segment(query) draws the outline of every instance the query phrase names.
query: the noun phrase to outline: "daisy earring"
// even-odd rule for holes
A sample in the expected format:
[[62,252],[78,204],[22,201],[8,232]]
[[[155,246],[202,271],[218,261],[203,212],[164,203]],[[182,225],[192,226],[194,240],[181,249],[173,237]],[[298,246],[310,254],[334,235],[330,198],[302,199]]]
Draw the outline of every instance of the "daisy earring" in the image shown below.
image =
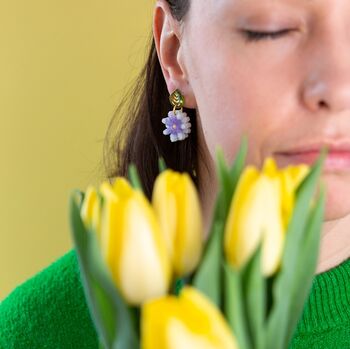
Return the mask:
[[[172,142],[180,141],[186,139],[191,131],[191,127],[190,118],[188,117],[186,112],[183,112],[183,106],[185,101],[184,97],[177,88],[169,97],[170,102],[174,108],[173,110],[168,112],[168,117],[162,119],[162,124],[163,122],[166,126],[163,132],[164,135],[169,135]],[[180,110],[177,109],[180,108]]]

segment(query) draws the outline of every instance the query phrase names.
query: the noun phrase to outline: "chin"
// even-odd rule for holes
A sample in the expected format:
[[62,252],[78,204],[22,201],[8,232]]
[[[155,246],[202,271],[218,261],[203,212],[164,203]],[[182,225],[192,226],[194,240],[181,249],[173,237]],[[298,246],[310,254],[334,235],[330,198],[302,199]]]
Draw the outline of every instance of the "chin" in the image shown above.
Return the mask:
[[325,185],[326,193],[326,201],[325,206],[324,221],[332,221],[340,219],[350,214],[350,174],[345,174],[327,173],[322,175],[321,180]]

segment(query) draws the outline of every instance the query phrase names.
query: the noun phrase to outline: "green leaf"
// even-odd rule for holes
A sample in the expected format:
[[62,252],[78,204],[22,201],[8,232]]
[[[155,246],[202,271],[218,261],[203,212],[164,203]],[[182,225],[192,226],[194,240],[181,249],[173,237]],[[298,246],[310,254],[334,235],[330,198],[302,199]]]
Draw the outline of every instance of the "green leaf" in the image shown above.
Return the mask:
[[241,144],[238,153],[234,162],[230,169],[230,175],[233,187],[235,188],[239,179],[240,176],[243,170],[245,165],[246,157],[248,150],[248,141],[246,136],[242,138]]
[[136,166],[134,164],[130,164],[128,169],[129,177],[129,179],[133,188],[138,190],[143,191],[142,185],[138,173]]
[[158,163],[159,171],[160,173],[166,170],[167,168],[165,161],[163,157],[161,157],[158,159]]
[[309,295],[314,277],[314,273],[316,269],[319,253],[321,238],[322,224],[324,215],[325,199],[325,188],[321,189],[320,197],[312,211],[307,224],[305,242],[300,248],[302,249],[295,272],[296,276],[296,282],[293,289],[291,304],[290,308],[294,310],[290,314],[285,343],[289,343],[292,338],[294,332],[303,310],[305,302]]
[[[323,151],[308,175],[303,181],[297,190],[296,201],[292,216],[287,231],[284,251],[280,270],[274,282],[273,289],[273,307],[268,321],[267,338],[267,348],[284,349],[288,343],[286,343],[290,332],[289,318],[292,314],[297,317],[301,315],[296,313],[292,306],[294,300],[296,285],[299,285],[298,280],[299,276],[296,272],[300,266],[301,268],[309,263],[313,264],[313,258],[315,251],[301,249],[305,242],[308,227],[307,225],[310,220],[311,211],[310,208],[311,200],[314,195],[322,169],[325,154]],[[305,285],[301,284],[299,289],[299,294],[305,294],[309,289],[309,285]],[[301,259],[304,264],[298,264]],[[309,270],[310,276],[314,275]],[[317,249],[316,245],[311,247]],[[302,292],[300,288],[305,288]],[[299,299],[299,302],[304,300]]]
[[[89,254],[91,253],[90,248],[91,248],[89,236],[82,221],[81,221],[79,205],[76,200],[78,195],[80,195],[80,204],[81,202],[81,193],[73,192],[70,203],[70,211],[71,229],[73,233],[74,241],[79,263],[83,285],[87,300],[89,304],[89,307],[92,312],[95,324],[105,343],[110,346],[113,342],[115,332],[115,328],[112,316],[112,314],[107,314],[105,308],[108,308],[108,297],[104,298],[102,292],[98,286],[96,278],[89,271],[89,266],[91,262]],[[107,307],[104,306],[107,302]]]
[[231,200],[232,196],[232,181],[230,177],[230,173],[224,158],[223,152],[221,148],[217,148],[217,172],[219,180],[221,191],[220,199],[223,203],[224,212],[223,216],[226,216],[226,213],[230,205]]
[[184,278],[177,278],[175,281],[173,288],[173,291],[174,295],[179,296],[181,292],[181,291],[185,285],[185,282]]
[[243,291],[243,281],[240,272],[234,270],[224,261],[224,279],[225,283],[224,291],[225,289],[224,298],[224,313],[234,335],[237,338],[239,349],[253,349],[252,344],[250,340],[247,320],[247,316],[245,308],[245,295]]
[[266,292],[266,281],[262,273],[261,256],[262,247],[261,244],[242,271],[242,275],[244,280],[244,292],[246,303],[246,307],[248,322],[250,325],[250,334],[254,349],[260,349],[264,348],[264,341],[266,309],[267,305]]
[[231,169],[228,169],[221,150],[217,148],[217,170],[220,183],[220,187],[219,194],[217,198],[211,227],[203,256],[200,264],[193,278],[193,284],[205,294],[220,308],[222,303],[222,278],[223,240],[224,230],[224,226],[232,197],[239,177],[242,171],[246,154],[246,143],[244,139],[242,143]]
[[231,203],[237,184],[244,167],[247,150],[247,142],[246,138],[243,138],[239,149],[235,159],[230,169],[228,168],[226,163],[224,157],[222,149],[218,147],[216,152],[217,154],[217,160],[216,164],[218,177],[219,178],[220,188],[219,194],[217,202],[217,209],[215,213],[215,220],[221,219],[225,221],[227,216]]
[[103,342],[102,343],[101,339],[99,339],[98,348],[99,349],[106,349]]
[[[86,299],[92,318],[101,341],[106,348],[120,349],[124,348],[139,349],[138,339],[130,309],[123,300],[113,283],[101,256],[96,235],[93,231],[86,230],[81,218],[80,211],[82,194],[76,191],[72,193],[70,200],[70,224],[80,269],[80,273]],[[76,201],[79,199],[80,203]]]
[[222,256],[222,244],[223,226],[221,222],[216,222],[209,241],[204,252],[204,256],[200,265],[193,279],[193,285],[208,297],[219,309],[221,305],[221,296],[222,274],[221,270]]

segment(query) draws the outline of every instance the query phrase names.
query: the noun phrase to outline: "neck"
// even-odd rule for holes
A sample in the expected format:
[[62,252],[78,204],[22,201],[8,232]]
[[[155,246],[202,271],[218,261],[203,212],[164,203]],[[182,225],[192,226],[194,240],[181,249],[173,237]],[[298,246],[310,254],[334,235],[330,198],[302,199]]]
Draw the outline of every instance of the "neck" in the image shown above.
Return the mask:
[[345,260],[350,257],[350,213],[348,215],[342,218],[332,221],[325,221],[323,225],[322,232],[322,238],[318,264],[317,268],[316,273],[320,273],[330,269],[338,265]]

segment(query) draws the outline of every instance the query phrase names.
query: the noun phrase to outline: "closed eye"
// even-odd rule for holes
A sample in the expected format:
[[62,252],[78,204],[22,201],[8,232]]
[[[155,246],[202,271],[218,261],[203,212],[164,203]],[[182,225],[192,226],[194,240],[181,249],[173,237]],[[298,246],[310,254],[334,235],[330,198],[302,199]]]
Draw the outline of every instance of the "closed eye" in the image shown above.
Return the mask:
[[269,39],[276,39],[286,35],[293,30],[289,29],[284,29],[282,30],[271,32],[255,31],[247,30],[243,30],[241,31],[244,37],[247,42],[259,41]]

